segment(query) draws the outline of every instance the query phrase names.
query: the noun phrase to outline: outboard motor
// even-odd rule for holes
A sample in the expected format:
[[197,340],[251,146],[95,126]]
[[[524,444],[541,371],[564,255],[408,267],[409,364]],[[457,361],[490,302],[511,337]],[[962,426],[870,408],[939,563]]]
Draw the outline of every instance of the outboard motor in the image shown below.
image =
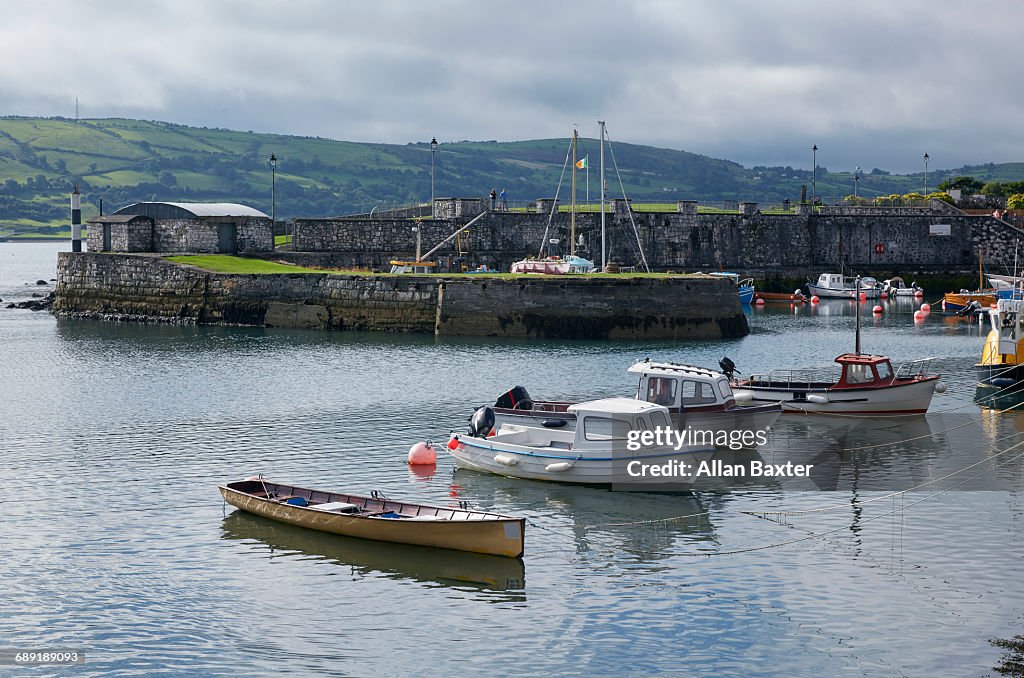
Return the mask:
[[981,304],[976,300],[971,300],[965,307],[956,312],[957,316],[964,317],[972,316],[981,310]]
[[533,402],[526,389],[522,386],[517,385],[497,399],[494,407],[509,409],[532,409]]
[[721,368],[723,373],[731,380],[734,378],[734,373],[739,372],[734,362],[729,357],[723,357],[723,359],[719,361],[719,365]]
[[486,436],[494,427],[496,419],[495,414],[492,408],[485,406],[475,411],[470,420],[470,427],[469,431],[470,435],[482,437]]

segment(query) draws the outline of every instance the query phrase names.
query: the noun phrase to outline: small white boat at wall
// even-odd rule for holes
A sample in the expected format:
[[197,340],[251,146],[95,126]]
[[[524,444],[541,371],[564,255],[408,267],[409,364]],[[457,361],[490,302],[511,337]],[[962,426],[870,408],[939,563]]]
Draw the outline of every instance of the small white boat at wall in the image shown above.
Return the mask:
[[858,284],[858,278],[832,273],[824,273],[819,276],[817,283],[808,283],[808,289],[811,295],[821,298],[835,298],[858,299],[861,292],[868,298],[878,298],[881,294],[881,285],[872,278],[862,278]]
[[511,265],[510,272],[516,274],[524,274],[528,273],[554,275],[584,274],[593,273],[595,268],[592,261],[573,255],[562,257],[550,257],[543,259],[526,259],[515,262]]
[[671,477],[659,476],[652,480],[683,487],[692,484],[694,477],[683,475],[679,463],[694,469],[714,455],[714,445],[643,445],[631,451],[629,442],[640,432],[652,433],[655,429],[667,430],[671,428],[668,409],[662,406],[629,398],[611,398],[570,405],[568,410],[581,424],[572,429],[502,424],[490,435],[495,420],[492,408],[481,408],[474,414],[469,434],[453,434],[447,446],[458,467],[511,477],[579,484],[650,483],[652,476],[638,476],[646,466],[675,467],[681,474]]

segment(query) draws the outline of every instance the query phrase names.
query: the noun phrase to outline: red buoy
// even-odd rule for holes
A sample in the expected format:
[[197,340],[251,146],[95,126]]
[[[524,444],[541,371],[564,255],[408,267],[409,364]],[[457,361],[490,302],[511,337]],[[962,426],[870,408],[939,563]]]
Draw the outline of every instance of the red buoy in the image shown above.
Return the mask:
[[756,303],[756,305],[760,306],[765,304],[765,300],[761,298],[758,298],[755,303]]
[[810,301],[812,304],[816,304],[820,302],[820,298],[816,295],[812,295]]
[[875,305],[872,310],[873,314],[877,315],[881,315],[883,312],[883,307],[880,305]]
[[410,447],[408,458],[409,465],[432,465],[436,464],[436,451],[430,442],[419,442]]
[[920,308],[920,310],[926,313],[930,312],[930,304],[926,303],[923,303]]
[[452,437],[447,444],[448,450],[454,450],[458,448],[460,444],[458,438],[459,437]]
[[863,301],[867,299],[867,295],[865,292],[861,292],[859,296],[859,298],[862,302]]

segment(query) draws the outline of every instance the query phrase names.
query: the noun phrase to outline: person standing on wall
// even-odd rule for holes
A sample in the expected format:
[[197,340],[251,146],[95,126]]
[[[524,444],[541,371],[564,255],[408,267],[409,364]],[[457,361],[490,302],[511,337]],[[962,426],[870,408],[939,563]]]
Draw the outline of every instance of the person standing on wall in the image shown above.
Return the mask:
[[507,195],[506,190],[504,187],[500,193],[500,205],[502,211],[507,211]]
[[490,199],[491,207],[491,211],[494,211],[497,197],[497,192],[495,188],[492,188],[489,195]]

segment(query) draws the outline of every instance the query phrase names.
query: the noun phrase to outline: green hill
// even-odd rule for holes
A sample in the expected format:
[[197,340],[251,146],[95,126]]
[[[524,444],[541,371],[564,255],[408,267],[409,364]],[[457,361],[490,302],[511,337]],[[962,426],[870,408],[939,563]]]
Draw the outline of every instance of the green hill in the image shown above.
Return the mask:
[[[271,213],[271,154],[277,155],[276,210],[278,218],[342,215],[426,202],[431,195],[431,153],[429,144],[387,145],[182,126],[157,121],[0,117],[0,236],[16,232],[52,233],[69,222],[68,195],[76,181],[80,184],[84,219],[97,215],[101,198],[106,212],[143,200],[240,202]],[[810,190],[811,172],[787,167],[743,167],[735,163],[685,152],[616,142],[612,148],[626,194],[636,203],[672,203],[683,198],[703,201],[752,200],[765,204],[799,199],[802,185]],[[440,196],[485,196],[491,188],[506,188],[513,206],[554,195],[568,150],[567,138],[506,143],[464,141],[439,144],[435,157],[435,195]],[[869,197],[922,190],[922,175],[894,175],[878,169],[861,177],[859,194]],[[968,174],[984,182],[1024,180],[1024,164],[1003,164],[931,172],[928,180],[932,187],[944,179]],[[816,194],[832,202],[854,191],[852,173],[831,173],[819,167]],[[590,155],[590,197],[598,199],[598,141],[581,138],[578,155]],[[622,195],[606,149],[610,198]],[[586,192],[584,175],[578,175],[580,201]],[[567,177],[561,193],[564,202],[569,191]]]

